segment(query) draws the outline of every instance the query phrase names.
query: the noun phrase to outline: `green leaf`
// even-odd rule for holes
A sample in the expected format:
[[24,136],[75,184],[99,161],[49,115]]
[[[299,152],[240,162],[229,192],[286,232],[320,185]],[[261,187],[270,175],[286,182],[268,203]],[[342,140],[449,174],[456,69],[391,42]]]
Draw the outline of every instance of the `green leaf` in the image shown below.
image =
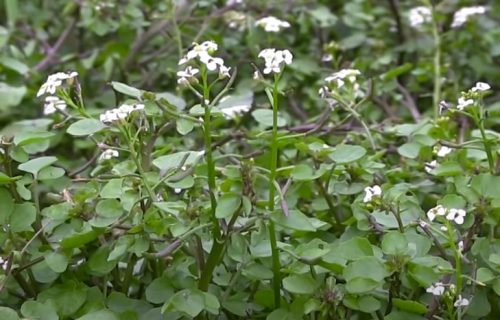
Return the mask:
[[482,318],[486,316],[490,315],[491,310],[491,306],[488,300],[487,292],[487,288],[482,288],[478,287],[473,296],[467,309],[466,314],[478,318]]
[[27,92],[27,88],[25,86],[15,87],[2,82],[0,82],[0,112],[6,111],[8,108],[18,106],[21,102]]
[[57,167],[50,166],[42,169],[40,171],[38,175],[38,180],[44,181],[57,179],[65,175],[65,170],[61,168]]
[[153,204],[158,208],[163,211],[173,215],[177,215],[178,214],[182,211],[186,210],[187,206],[185,202],[179,201],[173,201],[171,202],[154,202]]
[[68,264],[69,261],[67,256],[59,252],[50,252],[44,256],[44,258],[47,264],[54,272],[59,273],[66,271]]
[[382,250],[385,254],[392,255],[396,255],[394,256],[406,254],[408,250],[408,242],[405,236],[399,232],[395,231],[392,231],[385,234],[382,240]]
[[91,231],[86,231],[75,234],[72,235],[63,239],[60,244],[63,249],[71,249],[81,247],[90,242],[94,241],[102,232],[101,231],[93,230],[89,230]]
[[236,211],[237,211],[241,204],[241,195],[230,193],[226,193],[219,198],[217,202],[216,213],[215,211],[216,218],[220,219],[232,217]]
[[94,311],[87,314],[81,317],[77,318],[77,320],[120,320],[120,318],[116,314],[109,310],[104,309],[102,310]]
[[205,300],[202,292],[196,289],[184,289],[174,294],[169,300],[162,308],[162,314],[167,310],[173,310],[181,312],[186,314],[192,317],[195,317],[204,310],[205,306]]
[[285,216],[283,212],[278,210],[272,213],[271,218],[277,224],[281,226],[286,230],[290,229],[298,231],[308,231],[312,232],[317,230],[312,224],[308,217],[298,210],[289,210],[288,215],[289,216]]
[[118,179],[112,179],[107,182],[104,186],[100,192],[100,196],[105,199],[113,199],[120,198],[122,194],[123,189],[122,188],[124,178],[120,178]]
[[395,298],[392,299],[394,306],[401,310],[406,311],[413,313],[420,314],[426,314],[428,310],[426,306],[416,301],[410,300],[406,300]]
[[132,87],[126,84],[114,81],[110,82],[114,90],[125,95],[133,97],[137,99],[139,99],[140,98],[142,94],[142,90]]
[[410,63],[406,63],[404,64],[399,66],[388,71],[380,76],[380,78],[384,81],[388,81],[400,76],[401,75],[406,73],[413,69],[413,65]]
[[15,181],[19,179],[19,177],[10,177],[4,173],[2,172],[0,172],[0,184],[7,184]]
[[148,286],[145,293],[147,301],[156,304],[165,303],[174,293],[174,288],[170,281],[167,277],[161,277],[153,280]]
[[11,231],[14,232],[32,231],[33,229],[30,225],[35,222],[36,218],[36,210],[35,206],[31,203],[26,202],[19,204],[15,204],[12,212],[10,218]]
[[292,275],[287,277],[283,279],[283,287],[288,291],[292,293],[299,294],[313,294],[317,289],[319,285],[312,277],[311,275],[307,274],[300,275]]
[[178,167],[183,165],[187,167],[195,165],[203,156],[203,152],[191,151],[183,151],[185,152],[180,152],[167,155],[159,157],[153,160],[153,164],[157,167],[163,172],[167,172]]
[[291,177],[295,180],[300,181],[309,181],[314,179],[314,172],[313,168],[306,164],[297,164],[293,169],[291,173]]
[[[253,118],[261,125],[265,127],[272,127],[273,123],[273,111],[269,109],[257,109],[252,112],[252,114]],[[278,115],[278,127],[282,127],[286,125],[286,120]]]
[[80,283],[78,283],[73,280],[67,280],[63,283],[54,285],[48,289],[40,293],[37,298],[37,301],[46,304],[49,300],[53,301],[57,310],[59,315],[63,318],[68,318],[78,311],[83,304],[85,303],[87,295],[87,287]]
[[335,254],[344,259],[349,260],[355,260],[369,256],[373,256],[374,255],[372,247],[369,241],[366,238],[356,237],[349,240],[339,243],[337,247],[332,250]]
[[97,227],[106,227],[117,221],[123,213],[123,209],[121,204],[118,200],[114,199],[106,199],[99,201],[96,207],[96,213],[95,217],[90,220],[89,222],[92,226]]
[[176,128],[178,132],[182,135],[185,135],[192,131],[194,127],[194,125],[193,121],[187,119],[181,118],[180,118],[176,120]]
[[[28,66],[22,62],[18,60],[11,57],[5,56],[1,57],[0,58],[0,64],[1,64],[6,68],[13,70],[22,75],[26,75],[29,71],[30,70]],[[13,1],[11,0],[6,0],[9,1]]]
[[108,257],[111,251],[110,246],[102,246],[93,253],[90,257],[88,262],[88,266],[92,274],[99,276],[103,276],[109,273],[116,267],[117,261],[115,260],[109,261]]
[[437,176],[447,177],[448,176],[455,176],[462,175],[464,171],[464,170],[458,163],[454,162],[447,162],[440,164],[435,168],[431,171],[431,173]]
[[5,320],[19,320],[19,318],[15,310],[12,309],[7,307],[1,307],[0,305],[0,319]]
[[349,296],[347,297],[343,300],[343,304],[350,309],[359,310],[366,313],[370,313],[380,309],[381,305],[380,301],[379,301],[373,297],[368,295],[364,296],[358,297],[353,296]]
[[372,291],[381,285],[381,282],[373,279],[372,278],[360,277],[356,277],[349,280],[346,285],[346,289],[349,293],[354,294],[359,294],[368,293]]
[[41,157],[30,160],[27,162],[20,164],[18,167],[19,170],[27,172],[32,173],[35,178],[37,178],[38,172],[45,167],[49,166],[57,161],[57,158],[53,156],[44,156],[46,157]]
[[422,146],[418,143],[414,142],[410,142],[402,145],[397,149],[399,154],[404,157],[412,159],[416,159],[419,155],[420,150]]
[[341,145],[337,146],[333,152],[329,154],[330,159],[331,159],[337,163],[340,164],[348,163],[356,161],[362,158],[366,153],[366,149],[360,146],[352,145]]
[[30,301],[25,301],[21,307],[21,312],[23,316],[29,319],[36,320],[58,320],[59,316],[57,315],[55,307],[53,302],[49,301],[45,303],[41,303],[37,301],[28,300]]
[[43,131],[22,131],[18,133],[14,137],[13,141],[15,145],[20,146],[24,146],[26,145],[38,143],[46,141],[54,136],[55,136],[55,134],[51,132]]
[[93,134],[97,132],[98,132],[106,127],[101,121],[94,119],[83,119],[73,123],[68,127],[67,132],[69,134],[75,136],[85,136]]

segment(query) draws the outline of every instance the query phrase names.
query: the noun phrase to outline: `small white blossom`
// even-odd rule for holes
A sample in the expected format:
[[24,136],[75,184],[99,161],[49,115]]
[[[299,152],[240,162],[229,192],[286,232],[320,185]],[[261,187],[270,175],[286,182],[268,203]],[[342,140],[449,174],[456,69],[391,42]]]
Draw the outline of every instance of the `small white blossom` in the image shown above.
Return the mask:
[[289,50],[277,50],[273,48],[268,48],[261,51],[257,57],[265,59],[265,67],[263,71],[264,74],[269,74],[273,72],[276,73],[281,73],[283,65],[287,65],[292,64],[293,56]]
[[430,162],[426,162],[425,164],[425,168],[424,166],[426,172],[429,173],[431,173],[432,170],[436,168],[437,164],[437,162],[438,161],[434,160]]
[[189,82],[192,79],[199,73],[199,69],[189,66],[184,70],[178,71],[177,74],[178,79],[177,82],[179,84],[185,84]]
[[117,150],[111,149],[106,149],[99,157],[99,161],[109,160],[113,158],[119,157],[119,153]]
[[441,146],[437,153],[437,156],[440,157],[444,157],[453,151],[453,149],[446,146]]
[[382,193],[382,189],[377,185],[376,185],[372,187],[367,187],[364,189],[365,193],[363,200],[364,203],[371,202],[374,196],[375,197],[380,197]]
[[0,265],[4,271],[7,270],[7,261],[5,260],[0,256]]
[[238,114],[246,112],[251,109],[251,105],[247,104],[243,104],[245,105],[238,105],[220,109],[220,110],[227,119],[229,119],[233,118]]
[[445,226],[441,226],[440,229],[441,231],[446,232],[448,231],[448,228]]
[[329,76],[324,79],[326,83],[332,84],[330,83],[335,83],[337,88],[340,88],[344,86],[346,80],[350,82],[351,84],[355,84],[357,76],[361,75],[360,71],[356,69],[343,69]]
[[458,249],[460,253],[462,253],[464,249],[464,245],[463,241],[459,241],[458,244]]
[[284,21],[272,16],[268,16],[268,17],[263,18],[256,21],[255,24],[257,26],[263,27],[266,32],[278,32],[283,28],[289,28],[291,24],[286,21]]
[[464,7],[455,12],[453,17],[453,21],[451,25],[452,28],[457,28],[461,26],[467,22],[471,16],[483,14],[486,12],[486,7],[482,6],[474,6],[472,7]]
[[464,219],[466,215],[466,211],[462,209],[459,209],[453,208],[448,210],[446,217],[447,220],[454,221],[455,223],[460,225],[464,223]]
[[450,107],[449,103],[444,100],[442,100],[441,102],[440,100],[439,107],[439,113],[440,115],[447,110],[451,108]]
[[43,113],[45,114],[43,115],[49,115],[54,113],[59,110],[65,110],[67,106],[66,102],[56,96],[47,96],[45,99],[44,109]]
[[62,72],[58,72],[56,73],[48,76],[46,82],[42,85],[37,93],[37,97],[39,97],[47,93],[54,95],[58,87],[60,87],[63,83],[63,81],[74,78],[74,77],[78,76],[78,72],[67,72],[69,73]]
[[432,12],[430,8],[423,6],[418,6],[420,7],[415,7],[410,10],[409,15],[409,21],[411,26],[414,27],[419,27],[425,23],[432,21]]
[[437,205],[437,206],[431,209],[427,212],[427,216],[430,221],[432,222],[437,216],[442,216],[446,215],[447,211],[448,210],[441,205]]
[[454,306],[458,308],[459,307],[464,307],[469,305],[469,300],[465,298],[461,298],[463,297],[460,295],[459,295],[457,300],[454,302]]
[[426,289],[426,292],[431,293],[435,296],[440,296],[444,294],[445,290],[444,284],[440,282],[437,282],[435,283]]
[[457,110],[462,110],[467,107],[474,104],[474,100],[472,99],[465,99],[464,97],[460,97],[458,100]]
[[174,192],[177,194],[181,193],[182,191],[182,189],[180,188],[174,188]]
[[119,107],[114,109],[113,109],[105,111],[104,113],[100,115],[100,121],[106,124],[112,123],[115,122],[126,119],[129,115],[130,114],[136,111],[139,111],[144,109],[144,104],[136,104],[132,105],[124,104]]
[[483,92],[491,89],[491,86],[489,84],[482,82],[477,82],[475,86],[472,88],[471,89],[472,92]]
[[329,62],[333,60],[333,55],[331,54],[324,54],[321,59],[322,62]]
[[223,65],[221,65],[219,69],[219,78],[224,79],[224,78],[228,78],[230,77],[230,73],[231,67],[227,67]]
[[[224,65],[224,61],[222,58],[211,56],[212,53],[218,50],[218,46],[215,42],[211,41],[206,41],[198,45],[195,43],[185,56],[179,61],[179,65],[184,64],[193,59],[197,59],[206,66],[209,71],[215,71],[219,69],[220,74],[224,75],[229,73],[229,68]],[[184,84],[187,77],[181,78],[177,81]]]

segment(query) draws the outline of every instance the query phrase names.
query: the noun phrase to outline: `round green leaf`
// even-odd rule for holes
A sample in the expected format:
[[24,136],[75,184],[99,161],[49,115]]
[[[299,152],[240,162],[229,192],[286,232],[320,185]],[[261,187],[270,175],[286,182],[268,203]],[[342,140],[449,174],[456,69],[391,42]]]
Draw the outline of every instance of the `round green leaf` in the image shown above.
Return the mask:
[[19,170],[31,173],[33,174],[36,179],[37,176],[39,171],[44,168],[49,166],[57,161],[57,158],[53,156],[47,156],[45,157],[41,157],[30,160],[27,162],[20,164],[18,167]]
[[216,212],[215,214],[218,219],[227,218],[231,217],[239,208],[241,204],[241,196],[236,194],[229,193],[223,195],[218,199],[217,203]]
[[59,318],[56,312],[55,307],[51,301],[45,303],[41,303],[37,301],[25,301],[21,307],[21,312],[23,316],[29,319],[38,320],[58,320]]
[[283,286],[287,291],[298,294],[312,294],[316,291],[318,287],[318,283],[313,279],[311,275],[307,274],[300,275],[292,275],[287,277],[283,279]]
[[31,224],[35,222],[36,218],[36,210],[35,206],[31,203],[26,202],[21,204],[15,204],[12,212],[10,218],[11,232],[33,231]]
[[45,260],[47,264],[53,271],[57,273],[61,273],[65,271],[68,265],[68,260],[67,256],[61,253],[57,252],[50,252],[44,256]]
[[40,170],[38,176],[38,180],[43,180],[41,181],[48,180],[53,180],[61,177],[65,175],[65,170],[61,168],[57,167],[50,166],[44,168]]
[[150,302],[156,304],[164,303],[166,301],[173,295],[174,289],[168,278],[164,277],[160,277],[152,281],[146,289],[146,299]]
[[405,236],[399,232],[395,231],[391,231],[384,235],[382,242],[382,250],[385,254],[392,255],[401,255],[406,253],[408,249],[408,242]]
[[118,320],[120,319],[116,314],[109,310],[104,309],[104,310],[95,311],[87,314],[81,317],[77,318],[77,320]]
[[19,320],[19,318],[15,310],[12,309],[7,307],[0,307],[0,319],[5,320]]
[[101,130],[106,127],[101,121],[94,119],[82,119],[70,125],[67,130],[67,133],[74,136],[85,136],[93,134]]
[[361,159],[366,153],[366,149],[360,146],[352,145],[341,145],[336,147],[336,148],[333,152],[328,155],[334,161],[339,164],[348,163]]

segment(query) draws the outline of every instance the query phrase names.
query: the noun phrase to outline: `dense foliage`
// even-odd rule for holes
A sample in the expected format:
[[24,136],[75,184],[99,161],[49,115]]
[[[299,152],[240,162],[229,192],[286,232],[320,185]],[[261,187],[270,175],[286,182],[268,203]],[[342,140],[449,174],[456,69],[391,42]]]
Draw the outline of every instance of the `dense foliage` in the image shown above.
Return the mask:
[[4,0],[0,5],[0,319],[80,320],[221,319],[498,319],[500,315],[500,104],[500,4],[495,1],[361,1],[216,1],[80,0],[76,1]]

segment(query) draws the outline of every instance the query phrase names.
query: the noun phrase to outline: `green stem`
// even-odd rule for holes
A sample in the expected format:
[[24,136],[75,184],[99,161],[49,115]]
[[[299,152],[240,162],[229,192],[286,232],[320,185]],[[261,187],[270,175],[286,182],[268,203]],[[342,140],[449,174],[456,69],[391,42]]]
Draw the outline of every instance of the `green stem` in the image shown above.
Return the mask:
[[215,164],[213,160],[212,149],[211,124],[211,112],[210,103],[205,103],[210,97],[209,88],[207,78],[207,72],[206,68],[202,66],[202,70],[201,74],[203,89],[203,99],[202,104],[205,108],[204,121],[204,133],[205,151],[207,166],[208,182],[211,206],[210,211],[210,218],[212,222],[212,230],[213,244],[200,278],[198,286],[201,291],[208,291],[208,286],[212,278],[213,272],[220,260],[223,254],[225,246],[225,242],[221,242],[221,234],[219,222],[215,215],[217,203],[215,196],[216,189],[215,176]]
[[453,233],[454,228],[448,220],[445,221],[448,234],[448,240],[452,249],[454,253],[455,265],[456,288],[457,295],[461,294],[462,288],[462,283],[461,260],[461,253],[455,242],[455,237]]
[[361,116],[357,111],[347,104],[344,104],[344,105],[347,110],[363,127],[366,133],[371,146],[373,150],[376,150],[376,145],[372,136],[369,128],[366,123],[362,120]]
[[490,144],[487,137],[486,136],[484,125],[484,115],[483,108],[481,103],[478,104],[479,110],[479,116],[473,108],[473,112],[472,110],[473,117],[480,131],[482,140],[487,157],[490,171],[493,176],[495,173],[495,166],[492,152]]
[[434,87],[433,98],[434,120],[437,120],[439,116],[439,105],[441,98],[441,39],[439,33],[438,26],[433,6],[429,3],[428,5],[432,6],[433,15],[432,30],[434,42],[434,61],[433,59],[434,67]]
[[[271,164],[269,178],[269,201],[268,205],[270,214],[273,214],[275,207],[275,189],[274,182],[276,179],[276,173],[278,158],[278,95],[278,90],[279,76],[275,76],[275,80],[272,95],[273,119],[272,135],[271,142]],[[270,241],[272,257],[273,280],[274,300],[275,308],[280,308],[280,293],[281,283],[279,251],[278,252],[275,225],[273,220],[269,218],[268,225],[268,229]]]

